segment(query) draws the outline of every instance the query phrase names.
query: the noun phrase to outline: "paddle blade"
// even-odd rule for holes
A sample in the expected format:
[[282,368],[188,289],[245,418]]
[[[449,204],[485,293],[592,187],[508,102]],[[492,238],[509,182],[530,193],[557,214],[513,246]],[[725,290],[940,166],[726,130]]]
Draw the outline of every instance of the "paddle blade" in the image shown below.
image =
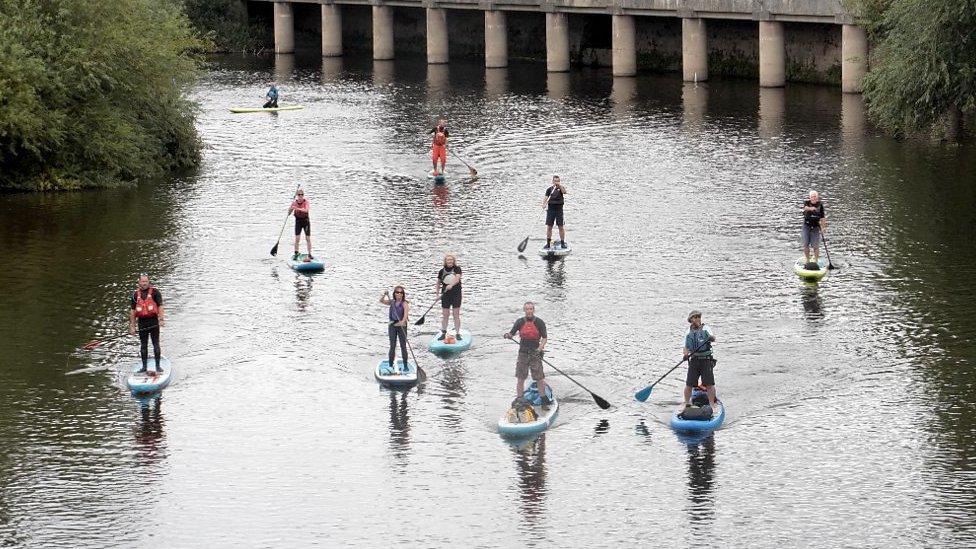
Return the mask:
[[271,256],[275,256],[277,255],[279,243],[276,243],[271,250],[270,253]]
[[653,389],[653,386],[649,386],[639,391],[635,395],[635,399],[640,402],[646,402],[650,395]]
[[528,243],[529,237],[526,237],[518,246],[517,248],[520,253],[525,251],[526,248]]
[[422,383],[427,381],[428,376],[427,375],[426,371],[418,365],[417,364],[418,374],[418,381]]
[[93,349],[99,346],[103,342],[96,340],[92,340],[84,345],[81,349],[88,351]]
[[590,393],[595,402],[601,409],[606,410],[610,408],[611,406],[609,402],[594,393]]
[[423,325],[425,322],[425,315],[423,315],[416,321],[415,321],[414,325],[418,325],[416,326]]
[[472,177],[476,177],[478,174],[477,170],[471,167],[469,167],[470,175]]

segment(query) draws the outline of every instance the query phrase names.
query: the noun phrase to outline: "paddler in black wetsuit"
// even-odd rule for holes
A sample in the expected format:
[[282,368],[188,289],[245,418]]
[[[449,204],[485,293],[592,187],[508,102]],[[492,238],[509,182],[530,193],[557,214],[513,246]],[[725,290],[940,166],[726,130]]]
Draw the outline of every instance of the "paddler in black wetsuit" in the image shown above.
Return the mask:
[[160,327],[165,326],[162,296],[158,289],[150,285],[149,277],[145,274],[141,274],[138,280],[138,286],[130,299],[129,333],[135,336],[138,325],[138,333],[140,341],[142,366],[139,372],[146,372],[148,363],[148,342],[151,337],[154,350],[155,366],[155,371],[160,374],[163,370],[160,364],[161,353],[160,344]]

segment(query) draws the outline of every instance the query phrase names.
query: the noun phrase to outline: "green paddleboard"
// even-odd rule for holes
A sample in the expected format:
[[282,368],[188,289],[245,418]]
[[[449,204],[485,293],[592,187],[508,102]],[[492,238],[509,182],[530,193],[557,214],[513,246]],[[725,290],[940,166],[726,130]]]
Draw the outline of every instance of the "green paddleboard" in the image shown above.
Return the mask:
[[299,110],[305,108],[301,105],[288,105],[284,106],[280,106],[275,108],[262,108],[240,107],[236,107],[230,108],[230,112],[235,113],[244,113],[267,112],[273,112],[295,110]]

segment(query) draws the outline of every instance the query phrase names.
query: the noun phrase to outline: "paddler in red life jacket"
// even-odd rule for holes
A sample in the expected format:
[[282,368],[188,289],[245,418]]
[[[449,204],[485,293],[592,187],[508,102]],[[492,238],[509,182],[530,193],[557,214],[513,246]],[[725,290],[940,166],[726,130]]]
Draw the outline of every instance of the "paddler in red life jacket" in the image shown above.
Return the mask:
[[533,302],[525,302],[524,307],[525,316],[516,320],[511,330],[502,335],[507,339],[512,339],[515,334],[519,334],[519,350],[516,365],[517,391],[517,398],[524,394],[526,378],[531,374],[532,379],[537,382],[539,394],[542,395],[543,408],[547,409],[551,403],[546,393],[546,386],[542,360],[547,339],[546,325],[541,319],[535,316],[535,306]]
[[299,248],[302,230],[304,231],[306,239],[308,259],[314,259],[312,255],[312,246],[310,234],[309,203],[305,198],[303,190],[299,189],[296,194],[296,197],[290,207],[290,213],[293,213],[295,217],[295,226],[294,251],[293,260],[296,261],[300,258]]
[[[437,125],[428,133],[433,135],[432,148],[432,158],[433,170],[435,177],[444,171],[447,158],[447,152],[446,148],[449,135],[448,129],[446,127],[446,120],[442,118],[438,120]],[[438,160],[440,160],[440,170],[438,170]]]
[[146,372],[148,360],[148,342],[151,336],[154,351],[155,365],[155,371],[160,374],[163,370],[160,364],[161,352],[159,339],[160,335],[160,327],[165,326],[162,296],[158,289],[150,285],[149,275],[141,274],[138,280],[137,288],[130,298],[130,313],[129,330],[130,334],[135,335],[137,325],[140,342],[142,366],[140,372]]

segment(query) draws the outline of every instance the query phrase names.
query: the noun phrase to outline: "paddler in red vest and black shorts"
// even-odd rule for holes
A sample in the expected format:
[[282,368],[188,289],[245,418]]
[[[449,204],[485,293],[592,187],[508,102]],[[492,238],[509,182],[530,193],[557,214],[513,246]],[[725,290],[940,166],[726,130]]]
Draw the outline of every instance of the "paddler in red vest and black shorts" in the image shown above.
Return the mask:
[[301,238],[301,234],[304,230],[306,240],[308,260],[314,259],[312,255],[312,246],[310,232],[309,203],[305,198],[303,190],[299,189],[297,192],[294,200],[290,207],[290,213],[293,213],[295,217],[295,228],[294,251],[293,260],[296,261],[300,258],[299,247]]
[[[446,127],[446,120],[441,118],[433,129],[428,133],[433,135],[432,148],[432,153],[433,175],[437,176],[444,171],[447,158],[447,152],[446,147],[449,133]],[[438,160],[440,160],[440,170],[438,170]]]
[[162,298],[159,290],[150,285],[149,275],[141,274],[138,280],[138,286],[130,300],[131,305],[129,327],[130,334],[135,335],[137,326],[141,347],[142,368],[139,372],[146,372],[148,360],[148,342],[151,337],[154,350],[155,366],[155,371],[160,374],[163,370],[160,364],[161,353],[159,340],[160,334],[160,327],[164,326],[164,315]]
[[517,398],[524,394],[526,378],[531,374],[532,379],[537,382],[539,393],[542,397],[543,408],[547,409],[551,403],[547,395],[542,360],[547,339],[546,325],[542,320],[534,315],[535,307],[534,302],[525,302],[524,307],[525,316],[516,320],[511,330],[502,336],[507,339],[512,339],[515,334],[519,333],[519,349],[516,367],[517,389]]

